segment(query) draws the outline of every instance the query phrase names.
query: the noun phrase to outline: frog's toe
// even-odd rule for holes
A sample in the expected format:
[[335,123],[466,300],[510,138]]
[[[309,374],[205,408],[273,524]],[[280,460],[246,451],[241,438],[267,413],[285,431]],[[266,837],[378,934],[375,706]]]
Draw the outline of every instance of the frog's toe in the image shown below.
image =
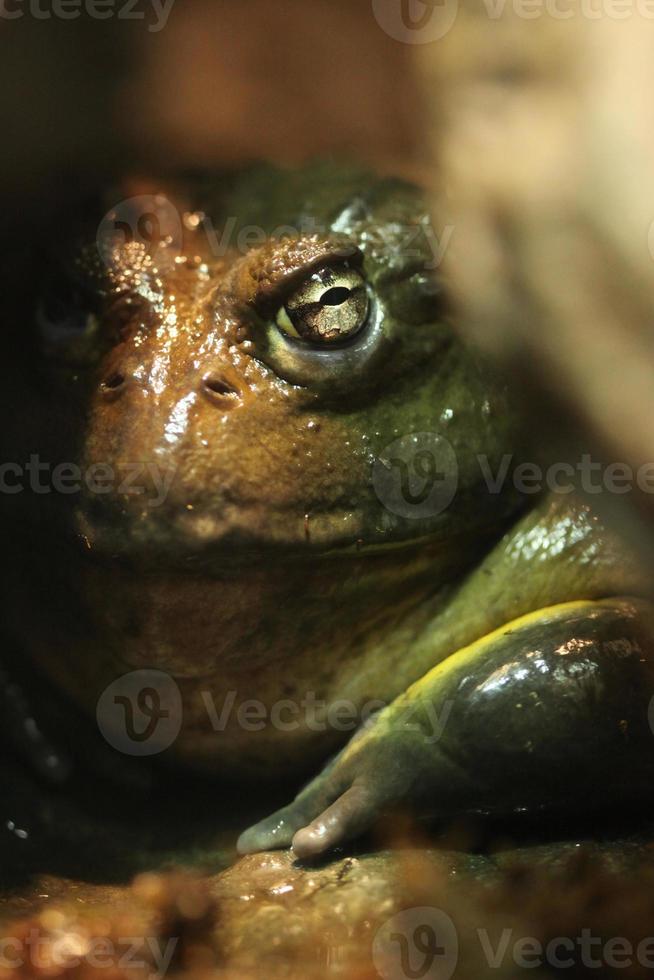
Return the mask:
[[265,850],[279,849],[290,847],[296,833],[317,817],[331,800],[318,799],[312,794],[308,798],[303,794],[292,803],[244,831],[237,841],[238,854],[247,854]]
[[346,790],[346,784],[334,772],[338,756],[300,792],[293,802],[243,832],[237,842],[237,850],[241,855],[264,850],[290,847],[296,833],[311,824]]
[[237,843],[237,850],[239,854],[243,855],[262,851],[289,847],[296,831],[302,824],[302,818],[294,812],[294,804],[277,811],[268,817],[247,829],[239,837]]
[[291,846],[296,856],[302,859],[315,857],[337,845],[355,837],[367,829],[373,821],[376,811],[373,793],[362,783],[355,783],[343,792],[341,787],[329,793],[324,786],[319,788],[311,785],[291,804],[278,811],[245,831],[238,839],[237,849],[240,854],[247,854],[265,850],[284,848]]
[[301,859],[313,858],[336,846],[353,838],[367,830],[375,818],[376,810],[373,794],[362,784],[354,784],[314,820],[296,832],[292,840],[292,847],[296,856]]

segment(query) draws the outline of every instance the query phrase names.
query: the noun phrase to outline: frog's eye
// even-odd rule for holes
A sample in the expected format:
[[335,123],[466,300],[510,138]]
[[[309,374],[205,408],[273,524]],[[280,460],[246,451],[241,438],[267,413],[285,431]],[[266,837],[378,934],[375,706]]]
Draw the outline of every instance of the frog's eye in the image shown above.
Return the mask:
[[283,333],[293,338],[324,346],[339,344],[352,338],[363,328],[368,318],[370,304],[366,283],[360,272],[346,267],[341,269],[326,267],[316,271],[291,295],[277,313],[276,324]]

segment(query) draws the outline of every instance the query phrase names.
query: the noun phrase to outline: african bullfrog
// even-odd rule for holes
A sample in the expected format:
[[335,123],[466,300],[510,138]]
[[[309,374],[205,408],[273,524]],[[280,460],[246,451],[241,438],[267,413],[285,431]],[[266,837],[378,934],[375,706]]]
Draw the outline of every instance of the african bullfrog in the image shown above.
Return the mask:
[[[98,724],[116,753],[146,757],[171,779],[179,766],[262,786],[289,774],[310,781],[290,804],[241,835],[241,852],[292,845],[300,857],[312,856],[361,833],[392,806],[426,807],[438,813],[590,807],[645,795],[654,774],[654,740],[647,721],[654,667],[648,584],[637,564],[585,503],[567,493],[533,493],[510,477],[520,460],[530,460],[520,417],[504,381],[457,337],[433,227],[418,187],[345,167],[314,165],[293,172],[260,165],[239,174],[160,181],[133,179],[112,190],[86,232],[70,217],[36,307],[33,381],[15,431],[12,459],[28,463],[2,472],[5,483],[26,490],[8,497],[21,540],[3,610],[22,660]],[[171,735],[156,743],[158,723]]]

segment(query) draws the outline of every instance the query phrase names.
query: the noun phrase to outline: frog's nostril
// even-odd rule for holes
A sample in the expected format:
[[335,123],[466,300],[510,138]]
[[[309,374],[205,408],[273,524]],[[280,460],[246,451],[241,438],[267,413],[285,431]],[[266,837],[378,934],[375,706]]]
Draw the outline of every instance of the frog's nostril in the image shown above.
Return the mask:
[[223,377],[219,375],[209,374],[202,379],[203,388],[206,394],[214,401],[224,405],[228,400],[240,398],[241,392],[232,384]]
[[106,377],[101,383],[100,388],[102,392],[107,395],[116,395],[125,387],[126,381],[125,375],[121,372],[115,371]]

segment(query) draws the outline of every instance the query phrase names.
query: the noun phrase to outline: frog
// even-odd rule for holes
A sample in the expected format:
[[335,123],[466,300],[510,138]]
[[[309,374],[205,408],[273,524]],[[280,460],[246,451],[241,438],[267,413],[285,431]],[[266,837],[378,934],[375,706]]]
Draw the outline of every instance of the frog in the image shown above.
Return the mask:
[[[504,465],[535,458],[509,381],[461,339],[424,191],[411,181],[331,162],[292,168],[258,164],[237,172],[124,178],[102,192],[91,219],[56,224],[54,253],[29,326],[31,378],[22,396],[30,409],[8,420],[12,460],[31,459],[30,486],[8,496],[17,546],[12,581],[3,594],[3,615],[18,654],[6,668],[28,694],[32,671],[102,732],[119,764],[132,765],[161,719],[174,736],[137,760],[170,781],[189,769],[209,781],[228,779],[263,788],[262,818],[238,837],[240,854],[289,847],[300,860],[313,860],[356,839],[395,812],[510,814],[599,807],[648,797],[654,769],[649,703],[654,691],[654,637],[649,581],[638,560],[582,496],[547,490],[534,495],[513,479],[496,480]],[[55,732],[43,733],[23,706],[22,738],[30,728],[33,760],[62,775]],[[265,814],[266,787],[290,778],[303,788],[281,809]],[[134,744],[112,742],[101,708]],[[18,466],[2,477],[13,488],[26,473]],[[59,466],[59,488],[47,487],[54,460]]]

